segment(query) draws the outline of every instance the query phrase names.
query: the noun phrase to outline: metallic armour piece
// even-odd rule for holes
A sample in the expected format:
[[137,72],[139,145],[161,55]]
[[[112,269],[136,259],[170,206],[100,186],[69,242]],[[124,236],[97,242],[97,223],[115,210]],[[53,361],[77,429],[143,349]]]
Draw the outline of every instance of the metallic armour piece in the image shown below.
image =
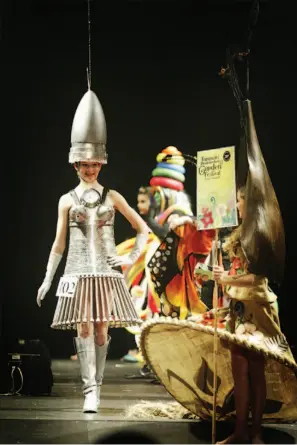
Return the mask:
[[71,137],[71,146],[69,156],[69,162],[72,163],[83,161],[95,161],[103,164],[107,164],[106,141],[107,143],[106,123],[104,113],[101,105],[96,95],[93,91],[89,90],[82,98],[76,110],[72,126]]
[[111,255],[116,255],[116,248],[114,238],[114,223],[115,211],[112,204],[108,202],[108,197],[103,205],[98,202],[99,193],[94,189],[85,191],[80,200],[80,204],[73,205],[69,212],[69,222],[70,232],[69,247],[65,271],[65,275],[95,275],[106,274],[110,276],[121,275],[117,271],[107,264],[107,257]]

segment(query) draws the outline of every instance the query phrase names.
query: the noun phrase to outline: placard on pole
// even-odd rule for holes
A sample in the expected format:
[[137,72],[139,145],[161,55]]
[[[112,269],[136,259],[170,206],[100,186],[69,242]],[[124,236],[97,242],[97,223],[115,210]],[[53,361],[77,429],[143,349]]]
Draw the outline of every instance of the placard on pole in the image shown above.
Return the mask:
[[[235,163],[235,146],[226,147],[197,152],[197,192],[196,190],[198,230],[216,229],[216,233],[214,251],[214,261],[213,265],[217,265],[218,255],[218,235],[219,229],[238,225],[238,220],[236,202],[236,186]],[[218,348],[217,323],[218,317],[218,283],[215,281],[213,304],[214,314],[214,318],[213,379],[213,404],[212,427],[212,443],[216,443],[216,411],[217,389],[217,360],[216,360]]]

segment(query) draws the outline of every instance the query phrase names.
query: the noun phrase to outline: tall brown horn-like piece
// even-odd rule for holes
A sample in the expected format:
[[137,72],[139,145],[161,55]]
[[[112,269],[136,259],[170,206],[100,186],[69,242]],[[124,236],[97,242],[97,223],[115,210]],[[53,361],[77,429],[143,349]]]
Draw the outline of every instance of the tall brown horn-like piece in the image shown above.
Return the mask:
[[259,144],[253,117],[251,101],[246,99],[242,105],[244,124],[246,148],[246,152],[248,164],[248,169],[245,194],[245,200],[247,211],[242,224],[241,241],[242,246],[249,264],[249,268],[250,272],[265,276],[272,281],[281,282],[284,273],[285,253],[285,237],[283,223],[279,205]]

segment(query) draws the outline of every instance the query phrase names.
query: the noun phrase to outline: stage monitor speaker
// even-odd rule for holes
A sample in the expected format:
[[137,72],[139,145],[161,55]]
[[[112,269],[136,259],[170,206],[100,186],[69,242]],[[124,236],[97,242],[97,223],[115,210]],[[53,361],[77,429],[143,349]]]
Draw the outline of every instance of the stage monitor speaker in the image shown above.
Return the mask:
[[51,366],[51,359],[49,351],[45,344],[40,339],[15,339],[2,337],[0,343],[0,390],[1,394],[45,395],[50,395],[52,390],[53,382],[53,376]]

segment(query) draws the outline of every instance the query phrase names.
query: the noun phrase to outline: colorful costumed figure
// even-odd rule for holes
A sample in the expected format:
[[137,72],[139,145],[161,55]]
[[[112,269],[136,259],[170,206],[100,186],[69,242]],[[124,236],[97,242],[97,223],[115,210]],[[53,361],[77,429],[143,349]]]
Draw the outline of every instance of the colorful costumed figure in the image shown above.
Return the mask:
[[[59,296],[52,324],[53,329],[77,329],[78,335],[75,340],[83,385],[84,403],[83,412],[97,412],[100,402],[100,393],[110,338],[108,334],[108,327],[121,327],[137,325],[141,322],[131,300],[121,267],[134,264],[146,244],[149,230],[143,220],[128,204],[122,195],[101,185],[96,179],[103,165],[107,164],[106,141],[106,126],[104,114],[100,103],[94,92],[89,89],[80,101],[73,120],[69,161],[74,167],[78,175],[79,183],[74,189],[62,196],[59,201],[57,231],[48,261],[45,278],[38,291],[37,302],[39,307],[49,289],[65,249],[67,240],[67,233],[69,228],[69,245],[64,274],[59,283],[57,294]],[[127,256],[117,257],[114,236],[114,219],[116,210],[121,212],[138,232],[133,247]]]
[[[148,277],[155,300],[160,300],[160,315],[185,319],[192,315],[205,312],[208,308],[201,298],[201,294],[194,282],[194,271],[197,264],[203,264],[212,249],[212,241],[216,232],[212,230],[207,230],[203,232],[197,232],[196,221],[192,214],[184,215],[175,213],[167,219],[169,231],[150,258],[147,265],[149,270]],[[161,174],[171,175],[171,169],[180,168],[180,155],[171,150],[166,149],[164,153],[160,153],[157,158],[160,163],[153,172],[154,176],[149,184],[159,190],[161,186],[169,185],[168,181],[177,190],[183,189],[183,184],[176,183],[177,179],[183,180],[182,173],[178,172],[179,176],[170,177],[169,179],[160,177]],[[166,173],[165,162],[170,166]],[[168,213],[173,207],[169,207],[164,213]],[[175,175],[178,174],[173,170]]]
[[[148,291],[151,296],[150,300],[154,305],[149,305],[149,309],[162,315],[178,317],[184,319],[190,315],[206,311],[207,307],[202,301],[193,282],[193,271],[198,261],[204,262],[211,249],[214,234],[213,230],[198,232],[188,196],[184,192],[184,187],[183,183],[185,170],[184,166],[185,160],[181,152],[174,147],[168,147],[157,155],[157,167],[153,170],[150,182],[150,189],[146,189],[151,202],[149,215],[141,215],[155,234],[158,233],[154,240],[152,238],[147,250],[134,266],[126,272],[128,286],[139,285],[141,279],[145,276],[148,286]],[[125,248],[129,248],[129,240],[117,247],[121,253]]]
[[[185,159],[183,155],[176,147],[168,146],[157,155],[157,166],[152,172],[152,176],[149,186],[140,188],[137,197],[139,213],[152,231],[149,236],[146,246],[135,264],[125,269],[125,275],[128,287],[129,288],[137,311],[140,317],[143,321],[160,313],[160,302],[159,297],[155,290],[150,278],[150,272],[147,268],[147,264],[154,253],[168,233],[170,223],[176,218],[181,216],[186,217],[185,221],[191,220],[193,214],[189,197],[184,190],[185,172]],[[134,239],[129,239],[117,246],[118,254],[128,254],[134,243]],[[130,352],[123,359],[127,361],[143,361],[141,354],[135,354],[135,350]],[[135,336],[137,344],[140,331],[138,327],[127,327],[127,330]]]

